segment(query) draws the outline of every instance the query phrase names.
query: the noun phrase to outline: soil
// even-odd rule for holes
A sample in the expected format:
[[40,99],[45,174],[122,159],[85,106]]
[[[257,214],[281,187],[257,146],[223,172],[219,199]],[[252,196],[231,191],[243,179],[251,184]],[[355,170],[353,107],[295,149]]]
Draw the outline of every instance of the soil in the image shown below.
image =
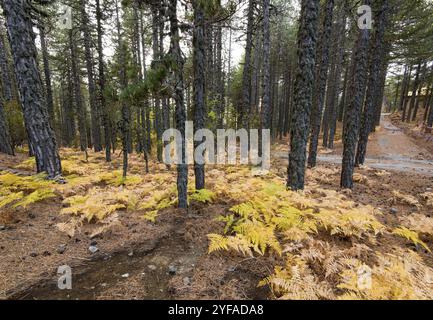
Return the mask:
[[[26,209],[0,213],[0,257],[0,299],[69,299],[73,300],[106,299],[266,299],[273,298],[268,287],[258,288],[257,283],[269,274],[281,261],[271,256],[248,258],[238,254],[229,252],[208,254],[207,233],[222,233],[224,223],[214,221],[216,217],[227,212],[233,204],[220,199],[214,205],[208,205],[193,203],[187,212],[171,208],[163,211],[155,223],[145,221],[137,212],[118,212],[118,222],[105,232],[94,238],[90,236],[98,226],[84,223],[79,234],[70,237],[57,229],[57,223],[66,221],[67,217],[59,215],[62,205],[59,199],[54,198]],[[432,171],[432,154],[395,127],[385,117],[384,126],[373,135],[369,144],[368,165],[356,171],[367,179],[357,182],[354,192],[348,193],[347,197],[361,204],[369,204],[384,211],[380,221],[388,226],[396,225],[400,219],[417,212],[426,216],[433,215],[427,208],[416,209],[409,205],[391,203],[393,189],[414,196],[433,188]],[[307,170],[307,183],[318,183],[323,188],[339,190],[339,164],[337,160],[327,161],[326,157],[336,157],[341,149],[338,145],[334,153],[322,150],[317,170]],[[282,177],[286,175],[287,159],[282,156],[288,152],[286,144],[277,146],[274,156],[272,169]],[[72,268],[72,290],[58,290],[57,285],[57,268],[66,264]],[[0,170],[13,170],[14,166],[25,159],[25,154],[12,157],[0,155]],[[325,177],[313,173],[327,168],[332,173]],[[90,245],[98,246],[99,251],[93,255],[89,250]],[[433,238],[422,238],[429,246],[433,246]],[[384,168],[392,174],[380,175]],[[430,254],[426,259],[433,264]],[[32,174],[23,170],[20,174]]]

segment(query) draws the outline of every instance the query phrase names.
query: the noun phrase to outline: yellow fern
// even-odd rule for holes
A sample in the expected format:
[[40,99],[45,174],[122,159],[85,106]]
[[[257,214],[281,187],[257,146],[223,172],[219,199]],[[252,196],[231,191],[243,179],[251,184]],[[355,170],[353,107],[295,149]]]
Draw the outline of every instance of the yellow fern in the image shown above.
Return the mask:
[[393,234],[400,236],[410,241],[416,245],[416,246],[420,245],[426,249],[427,251],[431,252],[430,248],[428,247],[426,243],[419,239],[419,237],[418,233],[407,228],[402,226],[393,230]]

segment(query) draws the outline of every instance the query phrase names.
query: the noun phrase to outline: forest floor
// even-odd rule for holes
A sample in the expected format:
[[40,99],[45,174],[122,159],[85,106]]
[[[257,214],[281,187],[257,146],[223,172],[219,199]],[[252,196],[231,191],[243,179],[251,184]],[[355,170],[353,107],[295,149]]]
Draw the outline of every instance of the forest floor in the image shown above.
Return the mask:
[[[433,298],[433,256],[429,249],[433,249],[433,179],[432,154],[425,145],[428,141],[414,139],[392,124],[388,115],[370,140],[367,165],[357,169],[354,192],[339,189],[341,141],[335,151],[321,150],[318,167],[307,171],[306,191],[302,193],[284,193],[288,150],[285,142],[274,146],[271,174],[255,178],[248,167],[207,167],[207,187],[210,193],[198,195],[191,189],[190,209],[186,212],[174,208],[175,169],[151,163],[149,175],[144,174],[143,160],[138,156],[132,155],[130,177],[122,187],[118,179],[121,158],[106,165],[102,154],[91,153],[87,162],[79,152],[67,149],[61,152],[68,185],[50,186],[54,194],[48,198],[28,204],[0,206],[0,299],[244,299],[297,298],[330,299],[346,297],[369,298]],[[257,201],[261,194],[267,203],[283,200],[294,204],[291,208],[303,216],[302,223],[313,222],[318,224],[306,232],[299,226],[276,238],[282,247],[280,254],[273,236],[267,236],[268,246],[251,245],[251,252],[241,244],[220,246],[237,248],[237,250],[219,250],[209,253],[211,234],[236,234],[230,227],[243,219],[233,221],[229,219],[235,205]],[[24,154],[13,157],[0,155],[0,187],[12,186],[11,180],[16,181],[26,194],[38,189],[40,183],[32,174],[33,164]],[[373,279],[387,288],[365,294],[352,286],[353,267],[361,262],[370,266],[377,274]],[[66,264],[72,268],[72,290],[58,290],[57,267]],[[276,278],[268,278],[267,285],[258,287],[260,281],[273,274],[275,269]],[[331,209],[339,214],[331,217],[325,214]],[[5,199],[9,194],[0,195],[0,205]],[[190,184],[193,185],[193,173],[190,169]],[[20,179],[29,185],[24,188]],[[90,247],[99,251],[89,252]]]

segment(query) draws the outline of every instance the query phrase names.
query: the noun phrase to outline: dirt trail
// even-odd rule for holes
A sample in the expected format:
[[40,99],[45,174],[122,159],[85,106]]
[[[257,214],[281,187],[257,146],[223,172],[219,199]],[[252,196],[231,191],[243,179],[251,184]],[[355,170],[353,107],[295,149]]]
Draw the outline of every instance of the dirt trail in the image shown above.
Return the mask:
[[[433,163],[432,156],[429,151],[416,145],[413,140],[404,133],[403,130],[393,125],[390,120],[388,114],[382,114],[381,126],[376,132],[372,134],[369,141],[365,165],[374,169],[392,170],[402,172],[413,172],[429,176],[433,176]],[[341,151],[337,148],[334,152],[327,154],[320,154],[317,159],[322,162],[334,164],[341,164],[342,160]],[[282,158],[287,158],[287,154],[282,154]]]

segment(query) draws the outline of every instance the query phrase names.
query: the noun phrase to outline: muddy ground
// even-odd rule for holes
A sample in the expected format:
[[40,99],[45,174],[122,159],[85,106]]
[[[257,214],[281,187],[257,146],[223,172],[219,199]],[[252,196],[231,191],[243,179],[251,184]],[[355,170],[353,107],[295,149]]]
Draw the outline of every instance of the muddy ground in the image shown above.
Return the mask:
[[[271,256],[249,258],[229,252],[207,254],[208,246],[207,234],[223,232],[223,223],[214,221],[216,217],[227,212],[234,203],[225,199],[219,199],[214,205],[193,204],[187,212],[169,208],[161,212],[155,224],[142,219],[139,213],[119,211],[117,222],[106,231],[93,238],[91,236],[97,226],[84,224],[79,233],[71,237],[58,230],[56,224],[67,221],[67,217],[59,215],[62,205],[59,199],[54,198],[26,209],[0,214],[0,299],[271,299],[270,289],[257,287],[258,282],[271,273],[275,265],[282,262]],[[390,161],[404,162],[406,158],[423,161],[421,170],[414,170],[405,166],[389,169],[390,175],[379,175],[380,169],[362,168],[357,171],[369,179],[356,183],[354,192],[348,194],[349,198],[361,204],[369,204],[383,211],[382,222],[388,226],[397,225],[398,221],[416,211],[412,206],[392,203],[393,190],[416,196],[433,188],[433,180],[428,170],[432,158],[430,152],[406,136],[402,146],[401,136],[393,140],[383,138],[383,134],[405,134],[399,130],[381,128],[372,138],[368,159],[390,158],[402,150],[411,150],[402,157]],[[73,290],[63,290],[57,289],[57,268],[65,264],[71,266],[73,274]],[[321,177],[308,170],[307,183],[318,182],[323,188],[339,190],[339,171],[328,177]],[[0,170],[10,170],[24,159],[24,154],[14,158],[0,155]],[[273,170],[283,177],[286,173],[287,159],[277,156],[273,161]],[[319,168],[340,168],[338,164],[321,160]],[[279,145],[277,154],[287,152],[286,145]],[[420,214],[430,217],[433,213],[421,208]],[[390,141],[391,145],[382,145],[379,149],[377,141]],[[99,251],[93,254],[89,251],[89,246],[96,246]],[[430,238],[422,238],[431,248],[433,244]],[[322,151],[321,157],[327,156],[328,151]]]

